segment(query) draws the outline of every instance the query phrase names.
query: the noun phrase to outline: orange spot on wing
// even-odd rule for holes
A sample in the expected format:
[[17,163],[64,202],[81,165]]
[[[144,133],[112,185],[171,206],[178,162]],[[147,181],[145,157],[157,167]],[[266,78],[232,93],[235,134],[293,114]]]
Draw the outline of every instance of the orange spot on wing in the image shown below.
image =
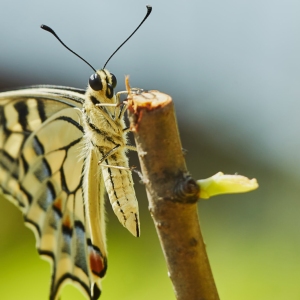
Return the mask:
[[57,210],[62,211],[62,202],[61,198],[56,198],[54,202],[53,201],[53,205]]
[[89,259],[92,272],[98,276],[102,277],[104,276],[103,271],[105,269],[105,265],[103,259],[100,255],[100,254],[94,251],[95,250],[90,250]]
[[63,226],[64,226],[68,228],[72,229],[70,217],[67,215],[65,217],[64,215]]

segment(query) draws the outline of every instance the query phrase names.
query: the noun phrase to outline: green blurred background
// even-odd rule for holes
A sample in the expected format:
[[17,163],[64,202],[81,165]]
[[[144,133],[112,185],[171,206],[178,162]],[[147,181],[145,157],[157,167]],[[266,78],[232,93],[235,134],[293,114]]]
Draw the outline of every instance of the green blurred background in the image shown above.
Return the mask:
[[[119,79],[118,90],[124,90],[124,74],[131,74],[131,85],[149,89],[158,89],[173,96],[183,145],[187,152],[186,159],[189,170],[196,179],[209,177],[219,171],[226,173],[237,173],[257,178],[260,185],[258,190],[248,194],[222,196],[199,202],[200,221],[216,283],[222,300],[300,300],[300,167],[300,120],[299,116],[300,106],[300,2],[295,0],[227,1],[162,1],[154,0],[150,3],[135,0],[87,1],[57,0],[1,1],[0,36],[0,85],[4,88],[30,84],[57,84],[84,88],[92,71],[76,57],[69,53],[51,36],[38,27],[42,23],[52,26],[66,43],[97,68],[101,68],[108,57],[132,31],[144,16],[146,3],[153,5],[153,14],[131,40],[118,53],[107,66]],[[107,276],[103,282],[103,299],[175,299],[155,231],[147,209],[147,201],[144,188],[135,177],[141,212],[141,239],[133,238],[118,222],[107,204],[109,265]],[[37,256],[33,234],[23,224],[21,213],[6,200],[0,198],[0,299],[48,299],[50,276],[50,265]],[[85,299],[75,288],[68,286],[63,290],[62,299]],[[134,155],[131,164],[137,164]]]

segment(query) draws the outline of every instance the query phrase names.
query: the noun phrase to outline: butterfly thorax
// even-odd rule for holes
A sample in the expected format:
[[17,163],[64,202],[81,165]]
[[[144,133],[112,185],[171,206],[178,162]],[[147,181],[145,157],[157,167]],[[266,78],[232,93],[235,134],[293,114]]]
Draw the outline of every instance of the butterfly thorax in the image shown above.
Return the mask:
[[116,96],[114,93],[114,88],[116,85],[116,81],[115,76],[108,71],[104,69],[102,70],[98,70],[95,74],[91,76],[85,96],[85,102],[83,108],[85,115],[84,125],[85,129],[86,137],[95,146],[100,146],[103,148],[107,148],[108,151],[117,145],[124,146],[126,145],[126,135],[123,131],[125,124],[123,119],[120,115],[122,107],[119,104]]

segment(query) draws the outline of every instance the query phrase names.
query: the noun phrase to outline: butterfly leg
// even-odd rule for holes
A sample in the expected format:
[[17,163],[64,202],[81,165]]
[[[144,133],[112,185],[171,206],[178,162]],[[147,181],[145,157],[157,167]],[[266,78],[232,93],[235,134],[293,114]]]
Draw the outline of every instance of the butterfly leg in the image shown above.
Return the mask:
[[[97,107],[102,110],[101,111],[102,114],[106,119],[112,126],[114,128],[115,128],[115,124],[113,124],[115,119],[120,120],[122,117],[123,119],[124,114],[127,109],[126,105],[123,103],[100,103],[95,105]],[[115,107],[114,115],[112,116],[105,110],[101,109],[107,107]],[[116,110],[121,106],[123,106],[119,109],[120,111],[117,115]],[[117,101],[119,101],[118,99]],[[125,110],[124,108],[125,106]],[[116,114],[117,116],[116,118]]]
[[[120,101],[120,95],[125,94],[129,95],[128,94],[128,92],[126,91],[121,91],[117,93],[116,96],[116,101],[117,99],[116,104],[117,102],[119,106],[120,105],[124,104],[124,105],[121,109],[119,114],[118,119],[121,119],[122,118],[124,114],[127,109],[127,107],[126,103]],[[125,110],[124,108],[125,106]]]
[[119,169],[123,170],[132,171],[137,167],[135,166],[128,167],[118,166],[105,164],[101,164],[102,167],[112,168]]
[[117,93],[116,94],[116,101],[117,99],[116,103],[120,104],[121,103],[120,98],[121,95],[126,94],[128,95],[128,92],[126,91],[121,91]]
[[119,149],[120,145],[119,144],[117,145],[107,153],[103,155],[103,157],[98,161],[98,165],[102,164],[104,160],[105,160],[115,152]]
[[136,146],[130,145],[126,145],[126,148],[131,151],[137,151],[137,150]]
[[[122,102],[121,104],[120,99],[120,95],[118,94],[128,93],[126,92],[120,92],[116,94],[116,103],[99,103],[95,105],[100,109],[104,107],[115,107],[115,109],[114,116],[116,116],[116,109],[120,107],[121,105],[120,111],[117,117],[114,117],[113,118],[114,119],[118,119],[119,121],[122,117],[123,119],[124,114],[127,109],[127,108],[126,104]],[[107,111],[101,110],[102,114],[107,120],[110,124],[112,123],[112,117],[107,113]],[[125,128],[123,131],[128,132],[126,131],[130,131],[130,129]],[[112,125],[113,128],[116,128],[114,127],[116,126]]]
[[[120,145],[117,145],[102,157],[101,160],[98,161],[98,165],[100,165],[104,167],[114,168],[118,169],[122,169],[126,170],[131,171],[136,168],[135,166],[129,167],[116,166],[107,164],[103,164],[104,161],[115,152],[119,149]],[[126,144],[126,148],[133,151],[137,151],[135,146],[127,145]]]

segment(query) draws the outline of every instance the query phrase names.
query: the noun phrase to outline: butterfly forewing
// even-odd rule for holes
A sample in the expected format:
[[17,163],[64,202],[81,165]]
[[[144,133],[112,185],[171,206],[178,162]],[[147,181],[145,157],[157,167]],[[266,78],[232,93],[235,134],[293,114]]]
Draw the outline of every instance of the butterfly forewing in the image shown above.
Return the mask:
[[[81,289],[89,299],[97,299],[100,295],[100,278],[104,276],[106,269],[106,250],[103,195],[106,187],[114,210],[121,223],[135,235],[139,235],[138,209],[134,192],[131,173],[128,169],[128,161],[126,155],[126,135],[123,131],[124,123],[119,107],[96,107],[97,103],[117,103],[114,94],[109,99],[104,95],[105,90],[95,95],[88,92],[84,95],[83,91],[71,88],[43,86],[17,90],[0,94],[0,183],[2,192],[22,210],[26,224],[33,230],[36,236],[37,248],[40,254],[52,262],[52,278],[50,299],[58,299],[59,293],[64,284],[70,281]],[[102,78],[109,78],[109,71],[100,71]],[[105,165],[122,166],[123,168],[106,167]],[[101,161],[101,167],[97,164]]]

